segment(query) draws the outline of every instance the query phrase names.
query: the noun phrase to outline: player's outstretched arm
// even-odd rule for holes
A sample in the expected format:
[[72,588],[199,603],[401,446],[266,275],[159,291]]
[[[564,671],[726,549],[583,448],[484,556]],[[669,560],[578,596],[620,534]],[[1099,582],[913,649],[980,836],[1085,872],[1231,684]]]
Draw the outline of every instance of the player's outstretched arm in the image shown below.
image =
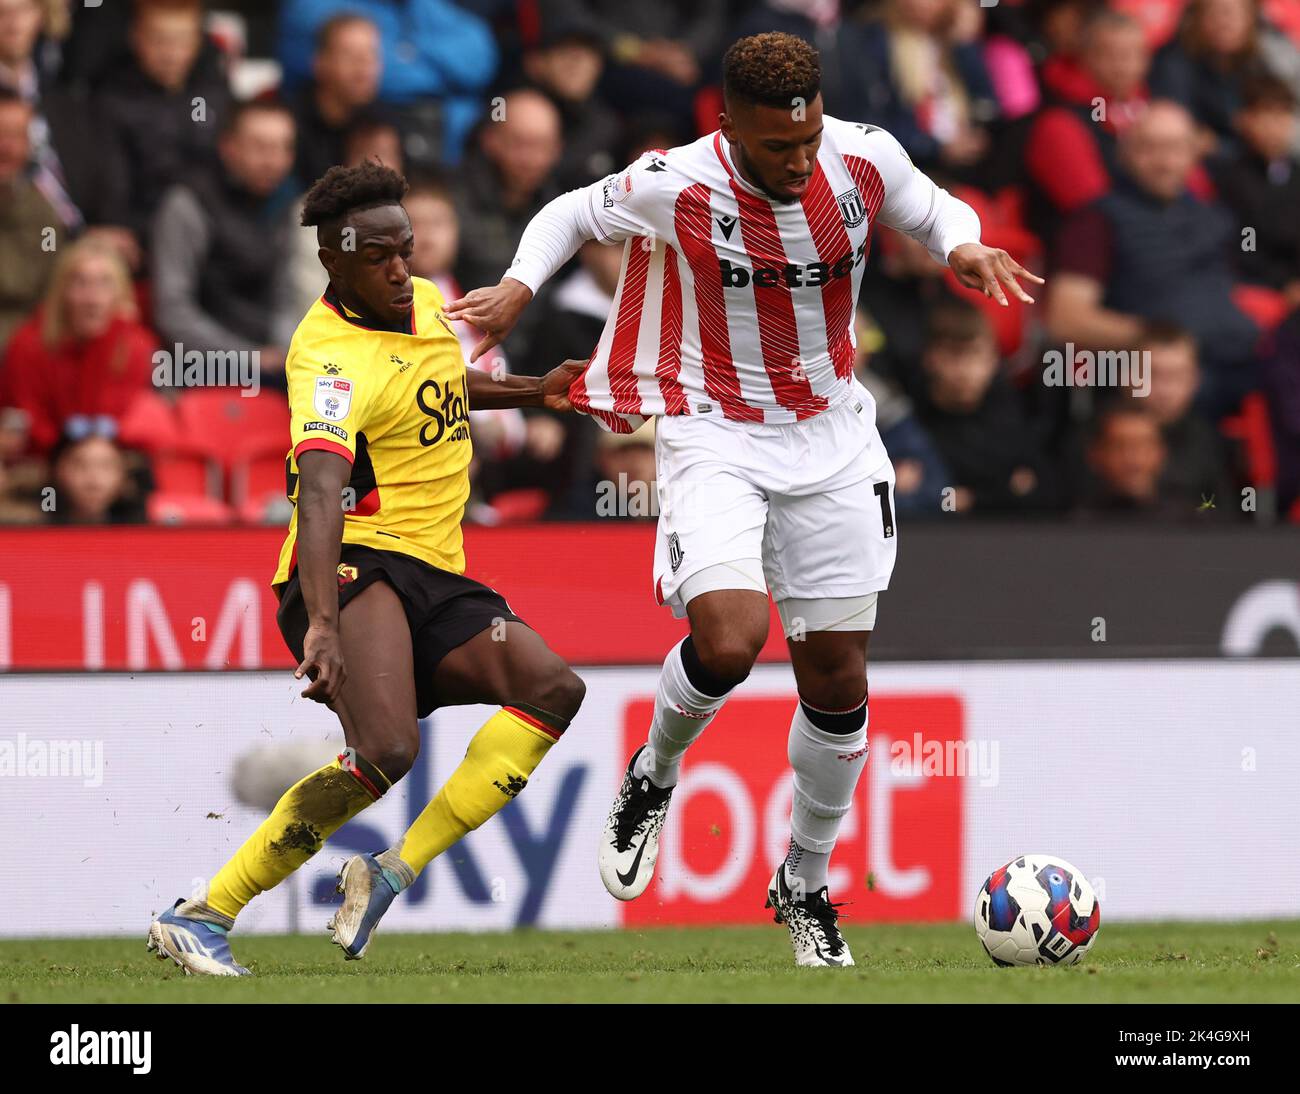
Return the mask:
[[587,361],[567,360],[542,378],[508,375],[496,377],[472,368],[467,369],[467,388],[470,410],[503,409],[529,407],[541,407],[562,412],[573,410],[568,395],[570,387],[586,367]]
[[936,261],[947,264],[964,286],[983,292],[1005,306],[1009,305],[1003,287],[1004,283],[1022,303],[1035,302],[1021,286],[1018,278],[1042,285],[1044,279],[1028,272],[1004,250],[987,247],[980,242],[981,225],[977,213],[966,203],[935,184],[927,175],[917,170],[897,140],[883,130],[869,126],[863,144],[879,171],[884,193],[877,220],[925,245]]
[[500,282],[495,286],[478,288],[445,306],[445,314],[452,319],[465,319],[482,329],[484,337],[471,353],[471,364],[505,338],[539,288],[571,259],[583,243],[596,240],[611,245],[634,234],[645,235],[653,231],[653,217],[646,211],[656,203],[653,171],[662,173],[662,163],[650,155],[637,162],[645,164],[634,190],[632,181],[637,164],[620,173],[554,198],[535,214],[523,232],[514,259]]
[[304,640],[304,656],[294,675],[300,679],[305,675],[312,681],[302,693],[303,697],[330,705],[337,697],[346,678],[339,635],[338,568],[344,520],[341,496],[352,470],[348,460],[332,451],[313,450],[302,453],[298,461],[300,475],[297,508],[298,571],[309,623]]
[[583,242],[596,238],[597,229],[589,213],[593,186],[567,192],[549,202],[536,213],[524,230],[515,256],[507,273],[496,286],[477,288],[444,307],[448,318],[469,320],[486,335],[471,353],[471,364],[505,338],[530,300],[543,283],[573,257]]

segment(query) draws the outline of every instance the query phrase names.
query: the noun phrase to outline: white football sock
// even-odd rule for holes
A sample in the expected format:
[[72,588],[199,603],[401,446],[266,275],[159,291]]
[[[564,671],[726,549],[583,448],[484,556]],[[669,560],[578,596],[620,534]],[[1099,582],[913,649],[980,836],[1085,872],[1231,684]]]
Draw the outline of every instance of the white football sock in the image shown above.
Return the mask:
[[828,875],[830,854],[813,852],[801,847],[792,837],[784,864],[786,883],[791,887],[795,901],[802,901],[828,884]]
[[648,777],[655,786],[665,789],[676,785],[679,777],[681,759],[689,745],[695,741],[725,702],[729,692],[721,696],[710,696],[698,691],[688,680],[681,658],[681,642],[666,657],[657,686],[652,724],[648,736],[647,746],[639,757],[634,769],[635,777]]
[[797,856],[793,869],[787,871],[787,881],[794,885],[794,878],[802,878],[806,893],[810,895],[826,884],[826,866],[835,843],[842,818],[850,809],[857,783],[867,759],[867,724],[849,734],[830,733],[814,726],[800,702],[796,707],[789,736],[788,757],[794,773],[794,790],[791,821],[792,841],[804,854]]

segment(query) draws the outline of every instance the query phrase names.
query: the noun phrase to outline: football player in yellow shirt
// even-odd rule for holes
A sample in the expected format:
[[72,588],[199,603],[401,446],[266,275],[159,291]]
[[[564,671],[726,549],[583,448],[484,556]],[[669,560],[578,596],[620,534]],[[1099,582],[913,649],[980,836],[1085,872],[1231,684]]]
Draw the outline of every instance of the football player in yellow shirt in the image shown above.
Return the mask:
[[401,201],[407,186],[402,176],[374,162],[327,172],[306,194],[302,222],[316,228],[329,286],[295,331],[286,364],[292,418],[287,490],[296,504],[275,577],[279,627],[310,683],[302,695],[330,706],[342,722],[347,748],[334,762],[303,778],[285,793],[270,815],[211,880],[203,897],[179,901],[150,925],[148,948],[195,974],[248,975],[231,954],[227,936],[244,906],[308,861],[334,831],[382,796],[412,767],[419,746],[418,721],[438,706],[485,703],[500,707],[471,740],[463,761],[397,844],[377,854],[349,858],[339,875],[344,902],[331,921],[332,937],[349,958],[361,958],[381,915],[429,862],[515,797],[579,709],[586,686],[494,590],[466,577],[460,522],[469,493],[469,409],[536,406],[568,411],[568,387],[584,365],[569,361],[542,378],[497,377],[466,366],[436,286],[409,274],[413,233]]

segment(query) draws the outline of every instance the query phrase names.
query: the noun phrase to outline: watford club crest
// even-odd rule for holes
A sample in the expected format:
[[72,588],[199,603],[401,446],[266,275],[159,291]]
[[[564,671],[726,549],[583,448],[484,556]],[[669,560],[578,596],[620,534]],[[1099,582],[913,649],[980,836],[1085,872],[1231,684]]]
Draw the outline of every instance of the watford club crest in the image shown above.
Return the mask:
[[338,585],[341,590],[344,587],[357,579],[358,575],[358,570],[355,566],[344,564],[340,564],[337,569],[337,575]]

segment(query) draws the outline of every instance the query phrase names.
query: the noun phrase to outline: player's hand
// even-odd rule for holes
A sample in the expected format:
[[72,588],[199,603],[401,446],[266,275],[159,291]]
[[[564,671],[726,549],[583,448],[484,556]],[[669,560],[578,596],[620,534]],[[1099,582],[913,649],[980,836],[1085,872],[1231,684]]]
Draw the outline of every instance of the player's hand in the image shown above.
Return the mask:
[[547,374],[542,380],[543,406],[553,411],[566,412],[574,410],[568,397],[571,386],[587,367],[588,362],[581,360],[567,360]]
[[514,326],[533,294],[527,285],[506,276],[495,286],[475,289],[459,299],[446,304],[443,312],[449,319],[468,321],[486,334],[472,352],[469,362],[474,363],[487,351],[500,343]]
[[299,680],[305,675],[313,682],[301,693],[304,698],[330,705],[338,697],[346,677],[337,629],[320,627],[313,624],[308,629],[304,639],[304,658],[293,674]]
[[1005,307],[1009,305],[1001,284],[1006,284],[1016,298],[1031,305],[1035,301],[1020,286],[1018,277],[1042,285],[1045,280],[1027,271],[1004,250],[986,247],[980,244],[968,243],[955,247],[948,257],[949,265],[963,286],[982,291]]

